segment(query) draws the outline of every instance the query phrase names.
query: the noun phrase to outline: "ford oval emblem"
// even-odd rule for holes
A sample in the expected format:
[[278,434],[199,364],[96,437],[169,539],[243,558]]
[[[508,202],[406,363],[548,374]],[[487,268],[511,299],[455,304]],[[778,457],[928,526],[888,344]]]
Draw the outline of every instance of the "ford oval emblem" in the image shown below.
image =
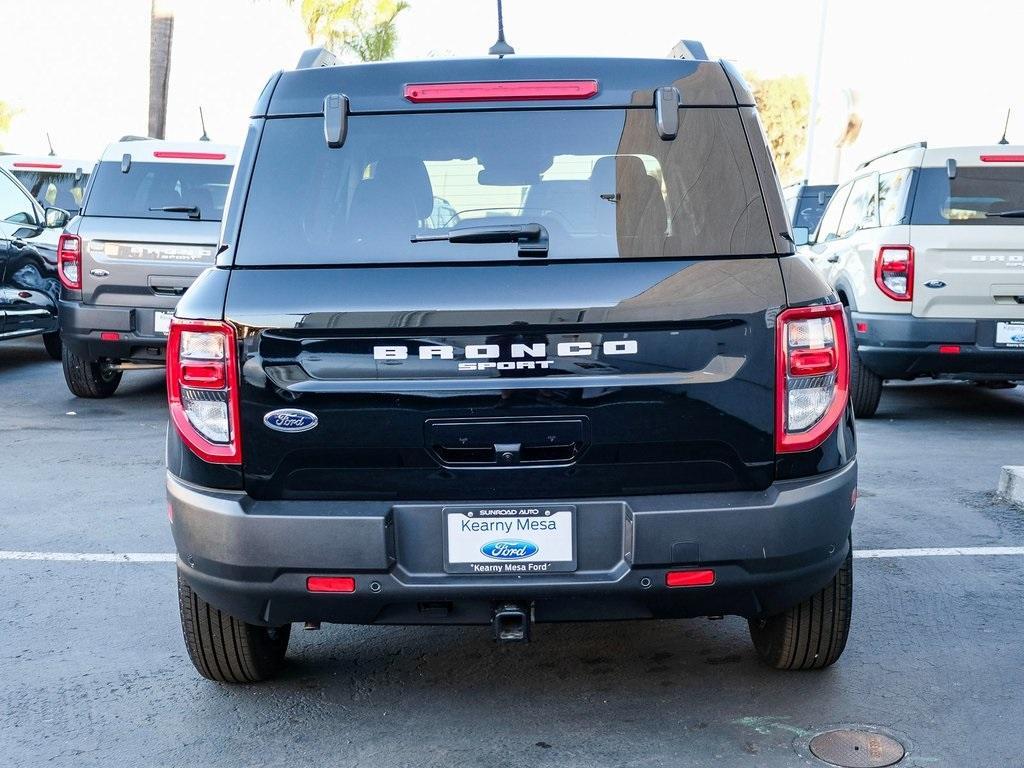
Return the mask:
[[929,288],[938,289],[946,287],[946,282],[939,280],[933,280],[926,283],[925,282],[925,286]]
[[514,539],[503,539],[489,542],[483,545],[479,550],[483,555],[489,558],[501,560],[517,560],[527,558],[537,553],[538,549],[537,545],[529,541]]
[[267,413],[263,418],[265,425],[271,429],[278,431],[292,433],[303,432],[315,428],[318,424],[318,417],[309,411],[298,409],[279,409]]

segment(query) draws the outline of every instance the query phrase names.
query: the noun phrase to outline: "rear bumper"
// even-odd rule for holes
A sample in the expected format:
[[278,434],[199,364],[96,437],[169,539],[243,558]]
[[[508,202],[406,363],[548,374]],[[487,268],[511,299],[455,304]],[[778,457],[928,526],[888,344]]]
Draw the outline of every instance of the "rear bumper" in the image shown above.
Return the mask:
[[[848,552],[857,470],[855,461],[834,473],[807,479],[777,482],[765,491],[666,495],[605,499],[558,500],[576,505],[578,571],[571,573],[531,575],[445,574],[440,503],[257,501],[242,493],[217,491],[191,486],[168,474],[167,486],[180,572],[197,593],[213,605],[251,623],[275,625],[299,621],[369,624],[488,623],[496,602],[511,601],[531,603],[536,621],[559,621],[686,617],[731,614],[749,617],[778,613],[819,590],[834,575]],[[711,587],[666,588],[666,571],[694,567],[715,569],[716,581]],[[310,594],[304,586],[309,575],[352,575],[357,586],[353,594]]]
[[[908,315],[874,314],[851,312],[857,352],[865,365],[883,378],[908,379],[924,376],[943,378],[1024,380],[1024,348],[995,347],[996,320],[950,319],[923,319]],[[960,351],[953,353],[940,351],[940,347],[956,347]],[[868,326],[865,331],[857,331],[859,323]]]
[[[154,310],[107,306],[92,306],[62,299],[59,303],[59,315],[62,340],[77,355],[89,360],[107,359],[164,362],[167,336],[154,331]],[[120,337],[114,341],[100,339],[101,332],[116,332]],[[172,307],[161,311],[174,311]]]

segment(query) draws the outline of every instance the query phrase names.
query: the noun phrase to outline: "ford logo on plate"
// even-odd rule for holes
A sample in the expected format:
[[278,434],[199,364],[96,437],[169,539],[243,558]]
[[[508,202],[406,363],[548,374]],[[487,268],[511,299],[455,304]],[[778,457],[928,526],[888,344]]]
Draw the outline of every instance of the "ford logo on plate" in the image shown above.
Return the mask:
[[318,425],[318,417],[313,413],[299,409],[279,409],[267,413],[263,419],[266,426],[277,431],[293,433],[311,430]]
[[504,560],[515,560],[527,558],[537,553],[538,549],[537,545],[529,541],[514,539],[506,539],[488,542],[480,548],[481,553],[488,558]]

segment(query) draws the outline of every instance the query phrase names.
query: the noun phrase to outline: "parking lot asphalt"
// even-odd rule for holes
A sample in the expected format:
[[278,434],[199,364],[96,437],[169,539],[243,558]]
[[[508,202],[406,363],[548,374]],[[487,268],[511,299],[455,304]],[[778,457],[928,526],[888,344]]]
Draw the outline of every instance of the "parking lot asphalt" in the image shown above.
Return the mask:
[[[0,766],[560,766],[823,766],[805,748],[813,734],[841,724],[873,726],[896,736],[908,747],[907,766],[1019,766],[1024,764],[1024,555],[940,555],[856,560],[854,622],[846,653],[832,669],[817,673],[779,673],[758,664],[741,619],[539,626],[530,646],[496,646],[487,628],[332,627],[293,634],[288,669],[278,681],[255,686],[224,687],[199,678],[187,660],[177,616],[173,563],[0,559]],[[75,400],[38,340],[0,343],[0,551],[40,553],[172,553],[163,492],[164,387],[160,373],[127,374],[116,397],[103,401]],[[854,539],[856,549],[1024,546],[1024,511],[999,502],[993,494],[1001,464],[1024,464],[1024,387],[993,392],[962,383],[887,385],[877,418],[859,424],[861,479]]]

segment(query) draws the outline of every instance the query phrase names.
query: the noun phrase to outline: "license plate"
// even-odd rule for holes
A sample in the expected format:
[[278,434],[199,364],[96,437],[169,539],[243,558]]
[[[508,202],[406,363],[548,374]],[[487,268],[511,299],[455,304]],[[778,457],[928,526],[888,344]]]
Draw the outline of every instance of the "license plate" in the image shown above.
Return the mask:
[[168,312],[156,311],[154,314],[154,329],[156,333],[164,334],[168,334],[169,332],[171,320],[173,316],[173,312]]
[[544,505],[510,506],[505,505],[445,507],[442,511],[445,528],[444,545],[445,571],[451,573],[496,574],[540,574],[556,572],[570,572],[576,570],[575,505]]
[[995,343],[1000,346],[1017,347],[1024,348],[1024,321],[1012,321],[1010,322],[998,322],[996,325],[996,336]]

